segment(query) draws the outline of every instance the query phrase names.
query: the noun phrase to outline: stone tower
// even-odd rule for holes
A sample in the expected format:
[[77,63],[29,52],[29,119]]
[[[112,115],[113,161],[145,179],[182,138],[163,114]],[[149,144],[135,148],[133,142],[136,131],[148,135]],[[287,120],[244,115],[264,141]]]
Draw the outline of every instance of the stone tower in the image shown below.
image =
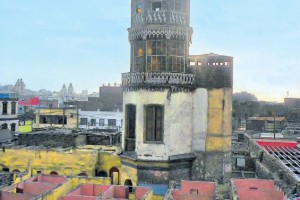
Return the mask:
[[65,98],[66,97],[68,92],[65,84],[63,84],[61,91],[60,89],[60,94],[62,98]]
[[[120,180],[121,185],[129,182],[134,185],[155,184],[167,184],[171,181],[177,181],[194,179],[199,180],[210,180],[215,179],[224,180],[225,174],[225,168],[230,168],[229,158],[222,153],[226,150],[214,147],[214,139],[218,145],[225,141],[223,127],[231,126],[231,118],[223,123],[223,116],[221,125],[217,124],[218,128],[217,133],[210,129],[215,120],[219,120],[218,114],[226,112],[231,115],[231,108],[232,68],[228,67],[229,71],[228,75],[223,76],[223,68],[214,70],[191,66],[192,59],[189,55],[189,48],[192,32],[190,25],[190,0],[131,0],[131,26],[128,30],[131,47],[130,66],[130,72],[122,74],[124,121],[122,140],[122,170]],[[204,162],[208,154],[217,154],[215,165],[219,170],[215,177],[211,172]],[[224,82],[229,81],[229,91],[224,92]],[[218,80],[217,86],[210,84],[209,80]],[[210,59],[206,55],[202,55],[201,60]],[[232,61],[231,56],[223,59]],[[214,109],[214,106],[222,109]],[[221,74],[223,78],[217,77]],[[200,84],[207,81],[207,84]],[[210,79],[205,80],[206,76]]]
[[72,83],[70,83],[68,89],[68,91],[67,92],[69,97],[72,97],[74,94],[74,89]]
[[25,85],[22,79],[18,79],[14,86],[14,91],[18,93],[24,93],[25,91]]

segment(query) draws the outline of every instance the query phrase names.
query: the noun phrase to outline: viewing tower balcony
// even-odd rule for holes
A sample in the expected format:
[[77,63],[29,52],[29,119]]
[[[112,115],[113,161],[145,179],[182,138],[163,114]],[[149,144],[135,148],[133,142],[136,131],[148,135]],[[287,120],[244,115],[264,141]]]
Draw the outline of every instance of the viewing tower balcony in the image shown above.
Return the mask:
[[170,86],[185,87],[193,87],[195,84],[195,75],[193,74],[178,73],[162,72],[130,72],[128,73],[123,73],[122,76],[122,86],[125,87],[132,87],[149,86],[153,86],[166,87]]
[[188,22],[188,20],[186,14],[184,13],[172,11],[145,11],[147,12],[137,13],[134,17],[133,15],[132,24],[134,26],[138,26],[160,24],[175,25],[179,26],[183,26],[187,24]]

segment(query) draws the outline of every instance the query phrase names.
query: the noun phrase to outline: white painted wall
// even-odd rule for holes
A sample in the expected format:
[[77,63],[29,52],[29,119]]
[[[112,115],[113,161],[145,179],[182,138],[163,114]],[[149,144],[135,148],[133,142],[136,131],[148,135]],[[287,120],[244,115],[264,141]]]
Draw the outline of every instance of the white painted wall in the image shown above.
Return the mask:
[[[116,128],[108,126],[108,119],[116,119],[116,127],[118,127],[122,128],[123,118],[123,113],[121,112],[116,112],[98,111],[81,111],[79,108],[79,128],[88,129],[94,129],[101,128],[99,129]],[[80,125],[80,119],[83,118],[87,118],[87,120],[88,124],[84,125]],[[101,118],[105,120],[104,126],[100,126],[99,122]],[[96,126],[93,126],[91,125],[91,121],[92,119],[96,119]]]
[[193,95],[193,119],[192,117],[193,122],[193,126],[192,147],[192,151],[205,151],[205,142],[207,134],[208,111],[208,94],[207,89],[205,89],[197,88]]
[[[7,124],[8,126],[9,131],[11,127],[11,124],[16,124],[16,131],[18,131],[18,122],[19,124],[18,116],[17,114],[11,114],[11,102],[16,102],[16,113],[18,112],[18,103],[17,101],[13,101],[10,99],[2,99],[4,100],[0,100],[0,128],[2,124]],[[2,102],[5,102],[3,101],[8,102],[7,115],[3,115],[3,106]]]

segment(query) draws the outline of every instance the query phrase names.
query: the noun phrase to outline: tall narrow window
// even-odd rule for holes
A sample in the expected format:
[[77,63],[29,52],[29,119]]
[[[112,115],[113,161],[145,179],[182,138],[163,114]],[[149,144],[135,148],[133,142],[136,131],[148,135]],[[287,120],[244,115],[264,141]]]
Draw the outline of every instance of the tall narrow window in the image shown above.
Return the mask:
[[127,122],[126,120],[127,125],[126,123],[127,133],[127,138],[135,139],[135,133],[136,117],[136,106],[132,105],[127,105],[126,112]]
[[125,150],[128,151],[134,151],[135,149],[135,141],[136,135],[135,131],[136,121],[136,106],[134,105],[126,105],[126,111],[125,109],[126,115],[126,137]]
[[1,103],[3,104],[3,109],[2,113],[3,115],[7,115],[8,113],[7,114],[8,108],[8,103],[6,102]]
[[138,50],[138,57],[142,57],[143,55],[143,50],[144,49],[140,48]]
[[17,124],[13,123],[11,125],[11,130],[12,132],[16,131],[16,125]]
[[16,114],[16,102],[11,102],[11,113],[12,115]]
[[145,45],[145,41],[141,40],[140,40],[136,42],[135,41],[134,50],[135,48],[134,53],[134,71],[144,71],[144,67],[146,66],[144,66],[145,60],[144,53]]
[[151,106],[146,106],[145,112],[146,110],[146,141],[161,142],[163,141],[163,123],[164,117],[163,115],[164,111],[163,106],[155,105],[149,105]]

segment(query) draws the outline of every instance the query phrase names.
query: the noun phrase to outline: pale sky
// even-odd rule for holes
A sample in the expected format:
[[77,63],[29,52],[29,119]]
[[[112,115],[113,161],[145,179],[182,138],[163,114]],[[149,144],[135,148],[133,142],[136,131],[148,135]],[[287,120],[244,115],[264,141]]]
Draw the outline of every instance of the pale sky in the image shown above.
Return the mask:
[[[14,84],[18,78],[23,78],[27,88],[34,90],[45,89],[53,91],[59,91],[64,83],[68,84],[72,81],[75,91],[79,91],[88,88],[90,92],[95,91],[104,83],[120,83],[121,73],[129,72],[129,46],[127,29],[130,25],[130,0],[0,0],[0,85]],[[300,0],[295,0],[191,0],[191,25],[194,29],[193,42],[190,50],[190,54],[214,53],[234,56],[234,92],[247,91],[254,94],[261,100],[282,101],[289,91],[291,97],[300,97]]]

